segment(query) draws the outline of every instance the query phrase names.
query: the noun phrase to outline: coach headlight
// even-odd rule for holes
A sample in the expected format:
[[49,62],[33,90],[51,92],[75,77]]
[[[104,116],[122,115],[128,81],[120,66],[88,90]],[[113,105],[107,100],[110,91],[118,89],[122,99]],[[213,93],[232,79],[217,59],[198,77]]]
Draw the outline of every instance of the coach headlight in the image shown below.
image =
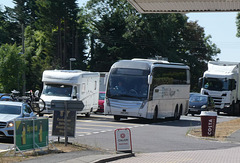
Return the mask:
[[110,106],[110,102],[108,98],[105,99],[106,101],[107,106]]
[[147,100],[144,100],[141,105],[140,108],[141,109],[143,109],[145,105],[147,102]]

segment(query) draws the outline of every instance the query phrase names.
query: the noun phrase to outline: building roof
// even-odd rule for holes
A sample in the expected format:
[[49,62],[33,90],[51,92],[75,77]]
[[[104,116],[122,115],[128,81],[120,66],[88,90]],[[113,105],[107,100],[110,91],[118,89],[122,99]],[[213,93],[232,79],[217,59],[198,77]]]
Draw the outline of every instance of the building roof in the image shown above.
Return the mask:
[[198,12],[215,12],[236,11],[240,11],[240,0],[128,0],[129,3],[137,10],[141,13],[179,13]]

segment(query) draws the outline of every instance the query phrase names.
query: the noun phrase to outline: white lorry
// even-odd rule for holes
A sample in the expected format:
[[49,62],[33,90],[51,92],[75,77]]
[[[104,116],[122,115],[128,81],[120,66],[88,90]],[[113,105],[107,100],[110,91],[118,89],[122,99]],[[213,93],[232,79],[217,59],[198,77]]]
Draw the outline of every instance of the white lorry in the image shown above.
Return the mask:
[[240,67],[240,63],[236,62],[216,61],[209,61],[208,64],[208,70],[204,72],[203,77],[200,81],[201,87],[201,94],[210,95],[214,100],[215,105],[215,109],[218,113],[222,112],[230,114],[239,114],[240,92],[240,77],[239,73]]
[[78,100],[83,102],[84,106],[83,110],[78,112],[79,113],[84,114],[88,117],[89,117],[91,112],[95,112],[98,108],[99,91],[99,87],[100,75],[98,72],[92,72],[77,70],[45,70],[42,77],[43,87],[41,98],[45,101],[46,105],[46,109],[42,112],[42,114],[47,113],[54,113],[51,109],[51,101],[54,100]]

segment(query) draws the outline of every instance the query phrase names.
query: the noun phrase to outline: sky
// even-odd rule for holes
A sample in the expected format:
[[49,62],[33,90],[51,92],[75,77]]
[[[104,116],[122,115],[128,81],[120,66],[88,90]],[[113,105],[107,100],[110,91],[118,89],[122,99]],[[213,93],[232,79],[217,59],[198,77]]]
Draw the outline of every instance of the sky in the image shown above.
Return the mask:
[[[216,58],[219,58],[221,62],[222,61],[240,62],[240,38],[237,38],[236,35],[237,32],[236,21],[237,12],[204,12],[200,13],[191,13],[185,14],[189,17],[189,21],[197,21],[200,26],[204,28],[206,36],[211,34],[212,38],[210,40],[217,45],[218,48],[220,48],[221,52]],[[0,4],[3,8],[4,5],[11,7],[15,6],[14,5],[11,0],[0,0]],[[79,6],[81,6],[87,2],[87,0],[77,0]]]

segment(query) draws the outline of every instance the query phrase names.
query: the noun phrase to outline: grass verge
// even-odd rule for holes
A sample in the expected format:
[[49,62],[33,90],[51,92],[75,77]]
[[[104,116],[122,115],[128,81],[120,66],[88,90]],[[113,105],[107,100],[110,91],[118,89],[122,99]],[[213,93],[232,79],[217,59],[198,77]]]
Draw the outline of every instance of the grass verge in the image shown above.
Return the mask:
[[[240,118],[238,118],[230,121],[218,123],[216,125],[215,137],[211,137],[219,141],[225,141],[228,136],[230,136],[230,135],[238,130],[240,130]],[[202,137],[202,135],[201,128],[195,128],[191,130],[190,130],[188,134],[192,135],[196,137]]]
[[49,148],[43,148],[43,150],[38,150],[38,149],[34,151],[35,150],[25,151],[23,153],[24,155],[18,152],[15,156],[13,149],[12,151],[5,152],[1,152],[0,155],[0,163],[9,163],[20,162],[26,160],[31,159],[45,155],[52,154],[62,153],[79,151],[90,150],[99,150],[97,149],[91,149],[90,147],[82,145],[69,143],[68,143],[66,147],[65,144],[66,143],[56,142],[52,144],[49,144]]

